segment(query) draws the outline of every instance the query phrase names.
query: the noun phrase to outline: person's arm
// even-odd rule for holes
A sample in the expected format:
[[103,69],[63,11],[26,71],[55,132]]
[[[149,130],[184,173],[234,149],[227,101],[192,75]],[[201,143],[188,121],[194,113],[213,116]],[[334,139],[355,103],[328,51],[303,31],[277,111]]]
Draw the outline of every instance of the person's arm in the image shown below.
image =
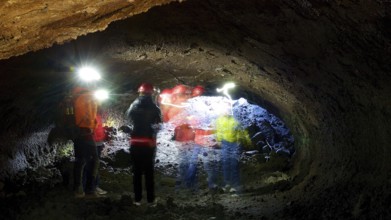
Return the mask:
[[125,118],[127,122],[128,126],[129,125],[133,124],[133,114],[136,107],[138,103],[138,102],[137,98],[135,101],[131,103],[131,104],[125,113]]
[[245,129],[244,129],[240,131],[240,140],[241,144],[245,147],[244,148],[249,150],[250,149],[254,149],[254,146],[253,146],[249,135],[247,130]]
[[154,115],[155,120],[154,118],[155,124],[154,122],[153,128],[154,128],[156,132],[160,130],[161,129],[162,117],[160,109],[156,106],[155,117]]

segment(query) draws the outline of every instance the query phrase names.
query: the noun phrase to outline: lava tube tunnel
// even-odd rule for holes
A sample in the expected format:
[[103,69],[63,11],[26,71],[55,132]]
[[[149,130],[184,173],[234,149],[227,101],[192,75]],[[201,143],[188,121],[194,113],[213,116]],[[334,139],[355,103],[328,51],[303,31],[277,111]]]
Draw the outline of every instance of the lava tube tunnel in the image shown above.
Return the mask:
[[[14,1],[0,2],[0,106],[0,216],[4,219],[271,219],[390,219],[391,189],[391,165],[390,161],[391,123],[391,49],[390,2],[385,0],[367,1],[330,1],[308,0],[273,1],[176,0],[126,1],[115,0],[95,1]],[[65,114],[73,114],[73,109],[66,105],[71,89],[88,85],[84,80],[91,80],[88,84],[102,98],[99,105],[106,137],[101,151],[99,167],[99,186],[106,194],[95,198],[75,198],[72,189],[75,161],[74,142],[60,126]],[[156,203],[153,207],[146,204],[145,198],[136,206],[133,192],[133,170],[129,145],[132,124],[127,120],[126,111],[139,94],[138,87],[145,82],[153,86],[153,100],[162,113],[156,140],[157,149],[154,164]],[[236,132],[238,151],[227,153],[221,145],[219,131],[229,126]],[[182,175],[184,162],[192,169],[192,187],[184,186],[178,176]],[[234,171],[239,184],[235,187],[226,183],[226,174]],[[227,169],[225,160],[235,154],[234,168]],[[185,143],[179,134],[190,135]],[[219,127],[222,118],[227,120]]]

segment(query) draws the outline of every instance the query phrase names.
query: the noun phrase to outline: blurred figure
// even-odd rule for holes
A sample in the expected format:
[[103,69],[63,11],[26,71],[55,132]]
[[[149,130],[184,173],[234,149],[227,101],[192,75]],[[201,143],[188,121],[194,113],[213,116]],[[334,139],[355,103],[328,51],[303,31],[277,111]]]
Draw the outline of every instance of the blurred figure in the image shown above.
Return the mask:
[[177,121],[173,123],[180,125],[181,121],[185,119],[182,115],[180,118],[176,118],[177,115],[184,112],[185,103],[191,96],[192,91],[190,87],[181,84],[174,87],[171,91],[171,99],[170,108],[168,109],[167,116],[168,121],[177,120]]
[[178,149],[178,157],[179,163],[178,170],[177,187],[181,188],[182,187],[193,188],[195,180],[188,172],[192,154],[192,150],[194,143],[194,131],[188,123],[187,115],[185,115],[184,103],[191,97],[191,88],[185,85],[178,85],[172,88],[171,99],[172,104],[167,114],[169,122],[174,124],[175,127],[174,132],[174,140],[176,141],[176,145]]
[[[96,127],[94,131],[94,140],[96,144],[97,152],[99,160],[100,160],[102,151],[105,147],[104,142],[107,138],[106,131],[105,133],[105,128],[103,127],[102,116],[102,111],[100,107],[98,105],[98,109],[96,117]],[[93,167],[93,163],[90,162],[86,164],[86,169],[84,169],[83,182],[84,188],[85,188],[87,176],[92,175]],[[97,174],[94,182],[95,190],[99,195],[104,195],[108,192],[104,190],[99,187],[100,180],[99,175],[99,171]]]
[[138,206],[141,205],[142,193],[142,175],[145,174],[145,185],[147,193],[147,202],[152,206],[156,205],[154,185],[154,167],[156,151],[156,135],[160,128],[158,124],[162,122],[161,117],[161,112],[158,106],[153,101],[152,95],[154,91],[154,89],[152,85],[148,83],[144,83],[138,88],[139,96],[130,106],[126,112],[126,116],[132,126],[130,142],[130,150],[133,169],[133,183],[135,198],[134,204]]
[[[202,123],[202,118],[191,116],[190,119],[191,123],[194,127],[194,145],[192,151],[188,173],[188,179],[194,180],[194,188],[197,184],[198,163],[199,155],[203,165],[204,169],[207,174],[207,180],[209,189],[216,189],[216,179],[218,168],[218,159],[219,161],[218,153],[214,147],[216,146],[214,135],[214,131],[210,128],[203,128]],[[193,88],[191,95],[194,98],[202,95],[205,91],[204,87],[198,85]]]
[[207,175],[207,181],[209,189],[213,190],[217,189],[216,178],[217,178],[218,168],[219,154],[216,148],[215,138],[214,135],[214,131],[210,129],[195,129],[195,142],[191,164],[189,168],[189,173],[196,178],[197,168],[197,163],[196,158],[197,159],[199,155],[203,164],[203,167]]
[[195,97],[200,96],[205,92],[205,88],[203,86],[199,85],[198,85],[194,87],[191,94],[191,97]]
[[221,116],[217,118],[216,123],[216,138],[219,143],[221,147],[221,156],[223,172],[224,182],[225,184],[224,191],[228,191],[236,195],[239,191],[240,185],[240,181],[239,164],[241,153],[241,143],[251,144],[251,141],[246,131],[247,130],[242,129],[239,123],[233,116],[231,113],[231,109],[227,108],[225,112]]
[[[97,105],[97,101],[95,100],[91,91],[85,88],[79,87],[73,88],[74,106],[74,114],[76,126],[79,128],[78,134],[73,141],[74,143],[75,160],[74,169],[74,190],[76,198],[82,198],[87,194],[91,196],[98,196],[94,184],[98,173],[99,165],[99,160],[94,139],[93,133],[96,126]],[[82,185],[82,178],[85,167],[87,163],[91,163],[91,172],[86,178],[86,186],[84,192]]]
[[162,116],[163,123],[164,122],[168,122],[169,120],[168,113],[171,106],[168,104],[171,104],[172,100],[172,93],[171,89],[165,89],[159,94],[158,99],[158,103],[161,110]]
[[176,187],[181,188],[185,187],[189,188],[193,188],[195,181],[195,177],[189,173],[189,167],[193,160],[192,155],[192,150],[194,143],[194,132],[192,128],[191,128],[189,124],[183,124],[176,127],[174,131],[174,140],[176,141],[176,145],[178,149],[178,158],[179,162],[178,169],[178,175],[177,180]]

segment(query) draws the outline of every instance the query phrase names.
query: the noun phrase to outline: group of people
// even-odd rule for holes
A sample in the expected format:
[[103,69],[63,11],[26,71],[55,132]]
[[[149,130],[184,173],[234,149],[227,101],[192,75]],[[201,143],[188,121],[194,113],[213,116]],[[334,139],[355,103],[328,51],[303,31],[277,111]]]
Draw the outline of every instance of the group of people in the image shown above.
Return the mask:
[[[153,85],[148,83],[142,83],[138,89],[139,96],[132,102],[125,115],[128,120],[130,129],[130,137],[129,142],[133,173],[134,205],[141,205],[142,195],[142,176],[145,175],[145,184],[147,195],[147,202],[152,205],[156,204],[154,184],[154,170],[158,132],[161,128],[161,123],[170,123],[175,127],[173,140],[178,148],[179,166],[177,186],[196,189],[197,183],[197,171],[199,155],[209,158],[203,163],[208,176],[208,187],[215,190],[218,186],[216,181],[219,165],[223,167],[224,189],[234,192],[239,191],[239,164],[241,143],[250,141],[248,136],[244,130],[240,128],[239,122],[233,117],[231,106],[227,105],[226,109],[216,121],[214,127],[206,128],[197,126],[197,118],[184,114],[186,107],[186,101],[192,98],[200,96],[206,91],[202,86],[191,87],[183,85],[179,85],[162,91],[155,102],[153,97],[154,89]],[[98,108],[98,103],[92,98],[92,94],[87,90],[76,89],[74,92],[76,97],[74,106],[75,120],[80,133],[73,139],[75,152],[74,181],[75,197],[98,196],[107,192],[98,187],[99,176],[98,174],[100,153],[103,145],[104,136],[101,132],[102,125]],[[221,148],[221,153],[217,152],[217,148]],[[222,163],[218,164],[221,159]]]
[[246,130],[242,129],[240,124],[233,116],[230,100],[222,106],[222,110],[219,117],[214,121],[213,125],[204,122],[202,116],[192,114],[187,105],[189,99],[198,97],[203,95],[205,91],[204,87],[199,85],[192,88],[185,85],[178,85],[170,89],[163,90],[159,97],[158,102],[162,112],[164,122],[172,124],[174,128],[174,134],[173,139],[176,143],[178,151],[178,177],[176,183],[177,188],[187,188],[195,192],[198,187],[198,161],[201,160],[205,171],[207,175],[207,181],[209,189],[215,190],[219,188],[218,179],[218,174],[221,166],[223,171],[223,177],[224,191],[228,191],[236,195],[240,190],[239,163],[241,152],[241,146],[252,144]]

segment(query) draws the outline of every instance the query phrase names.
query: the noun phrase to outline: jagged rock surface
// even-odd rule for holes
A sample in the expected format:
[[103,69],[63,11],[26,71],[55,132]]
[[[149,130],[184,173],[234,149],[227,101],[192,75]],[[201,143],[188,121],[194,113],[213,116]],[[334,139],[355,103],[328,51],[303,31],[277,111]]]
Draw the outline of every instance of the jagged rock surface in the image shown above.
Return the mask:
[[0,1],[0,59],[5,59],[9,57],[26,53],[30,51],[34,51],[52,46],[54,44],[61,44],[70,40],[75,39],[79,36],[98,31],[104,30],[113,21],[124,19],[131,16],[148,11],[152,7],[169,3],[174,0],[149,0],[145,1],[137,0],[103,0],[91,0],[75,1],[71,0],[59,1],[48,1],[42,0],[34,1],[12,0]]

